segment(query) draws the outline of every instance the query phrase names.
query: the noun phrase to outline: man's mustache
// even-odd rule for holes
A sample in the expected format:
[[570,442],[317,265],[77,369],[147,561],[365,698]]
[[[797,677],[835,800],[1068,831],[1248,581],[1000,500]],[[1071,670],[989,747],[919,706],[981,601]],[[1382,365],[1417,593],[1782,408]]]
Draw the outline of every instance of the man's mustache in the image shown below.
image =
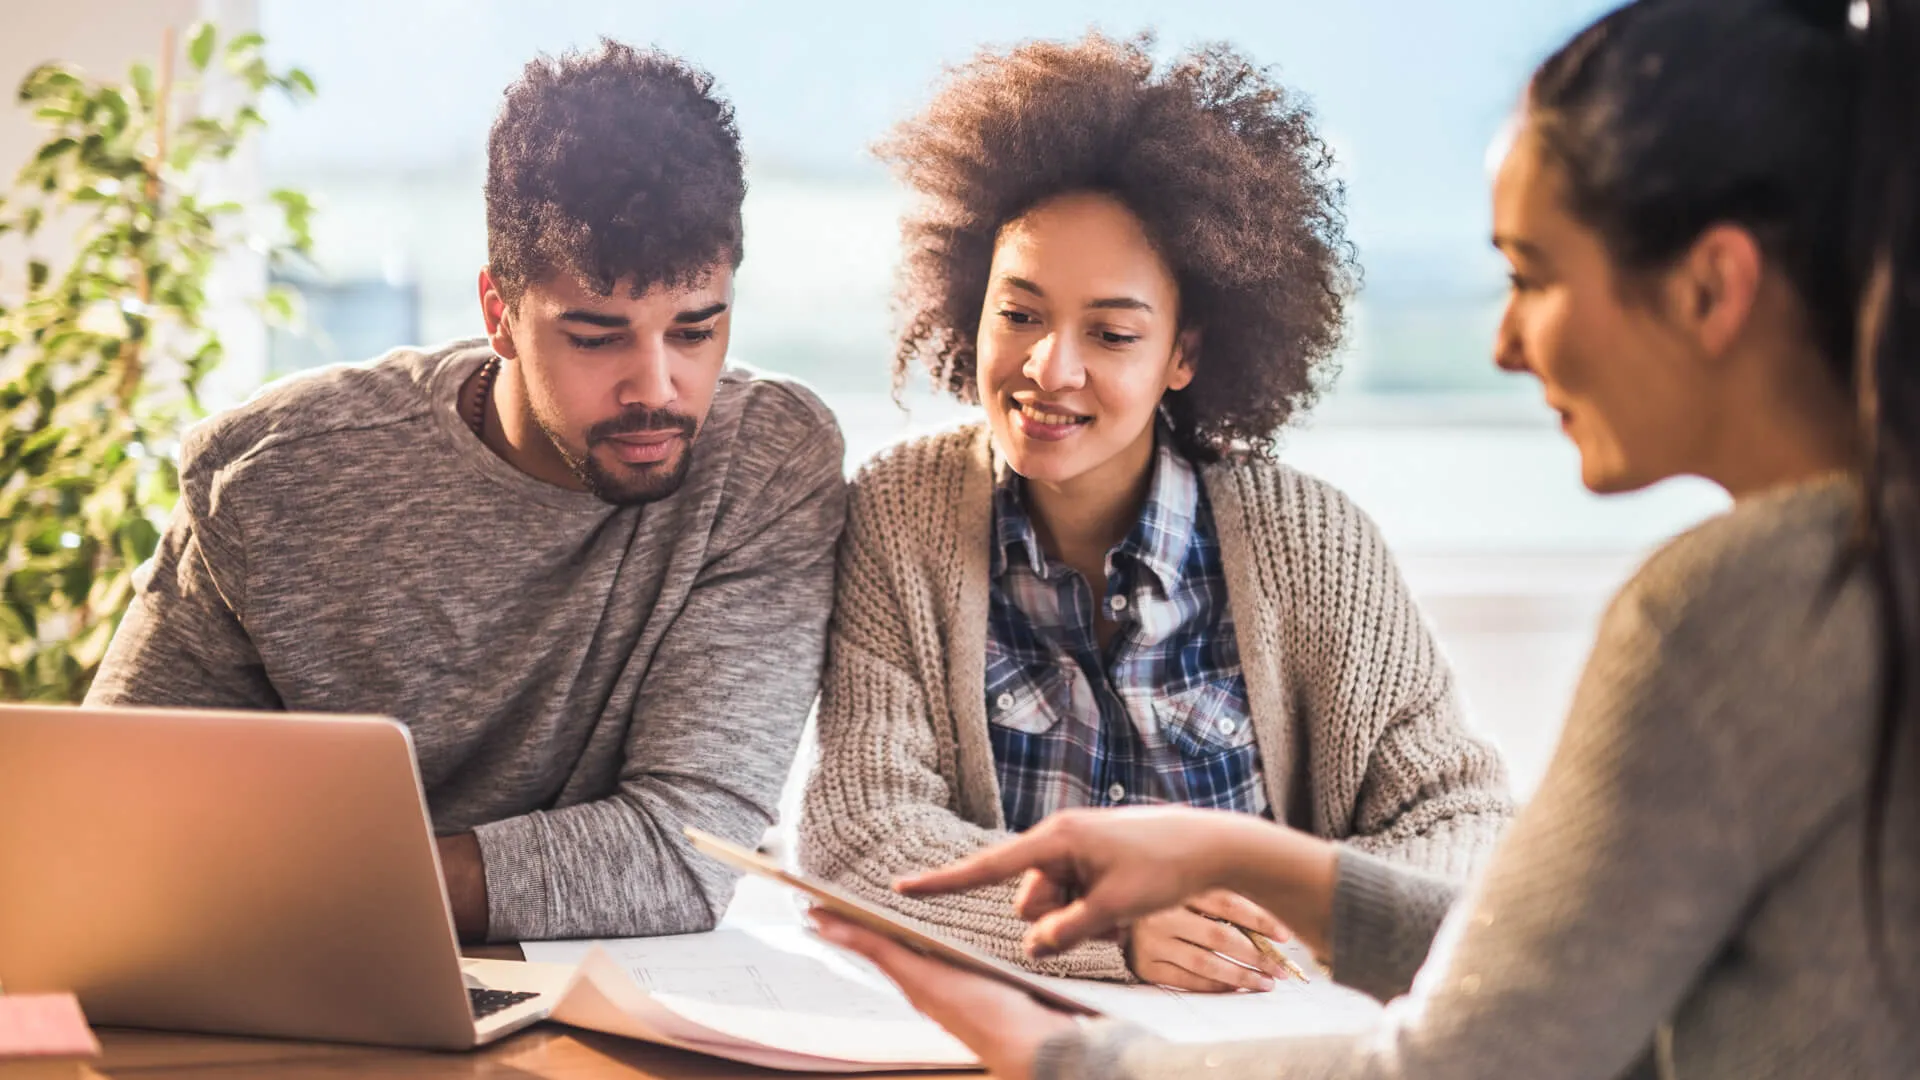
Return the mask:
[[586,433],[586,442],[593,443],[617,436],[676,432],[691,440],[697,432],[698,424],[693,417],[664,409],[640,408],[630,410],[616,417],[596,423]]

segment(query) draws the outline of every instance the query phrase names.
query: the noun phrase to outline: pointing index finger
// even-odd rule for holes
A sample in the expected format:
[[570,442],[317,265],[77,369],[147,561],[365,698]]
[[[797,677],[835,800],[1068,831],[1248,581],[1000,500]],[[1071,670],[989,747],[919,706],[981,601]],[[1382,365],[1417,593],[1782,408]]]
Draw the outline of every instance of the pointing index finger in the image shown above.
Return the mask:
[[1003,882],[1039,865],[1045,854],[1045,837],[1030,833],[966,857],[946,866],[903,878],[894,883],[895,890],[907,896],[927,896],[960,892]]

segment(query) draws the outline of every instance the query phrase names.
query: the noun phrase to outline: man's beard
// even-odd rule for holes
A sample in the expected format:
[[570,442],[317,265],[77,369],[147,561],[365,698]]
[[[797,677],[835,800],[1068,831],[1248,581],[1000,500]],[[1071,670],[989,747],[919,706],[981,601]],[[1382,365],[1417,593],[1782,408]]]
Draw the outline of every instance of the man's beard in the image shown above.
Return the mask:
[[[583,458],[570,451],[554,426],[535,409],[535,421],[589,493],[615,506],[637,506],[666,498],[678,491],[690,469],[699,423],[694,418],[665,409],[635,408],[613,419],[594,424],[585,434],[587,453]],[[594,449],[614,436],[675,431],[680,435],[676,456],[668,461],[632,465],[622,462],[609,469],[594,456]]]

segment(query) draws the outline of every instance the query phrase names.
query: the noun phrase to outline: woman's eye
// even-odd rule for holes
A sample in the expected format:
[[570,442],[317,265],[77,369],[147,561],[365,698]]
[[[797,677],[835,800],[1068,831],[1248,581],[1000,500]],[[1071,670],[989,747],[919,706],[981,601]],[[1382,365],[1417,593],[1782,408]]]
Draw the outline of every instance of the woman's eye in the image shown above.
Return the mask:
[[1140,340],[1141,335],[1128,334],[1112,331],[1100,331],[1099,336],[1103,343],[1110,345],[1126,345],[1134,343]]
[[1036,324],[1039,320],[1029,313],[1015,310],[1001,310],[997,314],[1005,321],[1012,325],[1023,326]]
[[1532,288],[1532,282],[1523,275],[1517,272],[1513,272],[1508,275],[1509,288],[1515,292],[1526,292]]

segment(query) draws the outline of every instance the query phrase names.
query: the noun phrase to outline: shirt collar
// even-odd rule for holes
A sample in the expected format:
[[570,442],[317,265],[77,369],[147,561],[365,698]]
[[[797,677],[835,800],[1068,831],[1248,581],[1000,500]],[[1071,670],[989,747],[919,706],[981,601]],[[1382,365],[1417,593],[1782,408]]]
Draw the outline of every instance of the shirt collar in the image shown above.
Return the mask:
[[1117,549],[1153,573],[1167,595],[1171,595],[1180,581],[1181,571],[1192,541],[1199,494],[1198,475],[1191,462],[1173,449],[1163,429],[1157,447],[1154,474],[1140,517]]
[[[1178,584],[1192,540],[1199,496],[1199,475],[1191,463],[1172,448],[1163,428],[1156,441],[1154,471],[1140,517],[1112,554],[1123,555],[1152,572],[1169,596]],[[993,514],[994,541],[990,557],[990,573],[997,581],[1016,557],[1029,565],[1037,577],[1048,580],[1047,561],[1023,501],[1024,480],[1001,459],[996,461]]]
[[992,547],[990,571],[993,579],[1001,578],[1015,558],[1030,566],[1035,576],[1045,580],[1048,576],[1045,557],[1031,520],[1025,510],[1023,498],[1024,479],[1001,459],[996,461],[996,474],[993,499],[994,542]]

